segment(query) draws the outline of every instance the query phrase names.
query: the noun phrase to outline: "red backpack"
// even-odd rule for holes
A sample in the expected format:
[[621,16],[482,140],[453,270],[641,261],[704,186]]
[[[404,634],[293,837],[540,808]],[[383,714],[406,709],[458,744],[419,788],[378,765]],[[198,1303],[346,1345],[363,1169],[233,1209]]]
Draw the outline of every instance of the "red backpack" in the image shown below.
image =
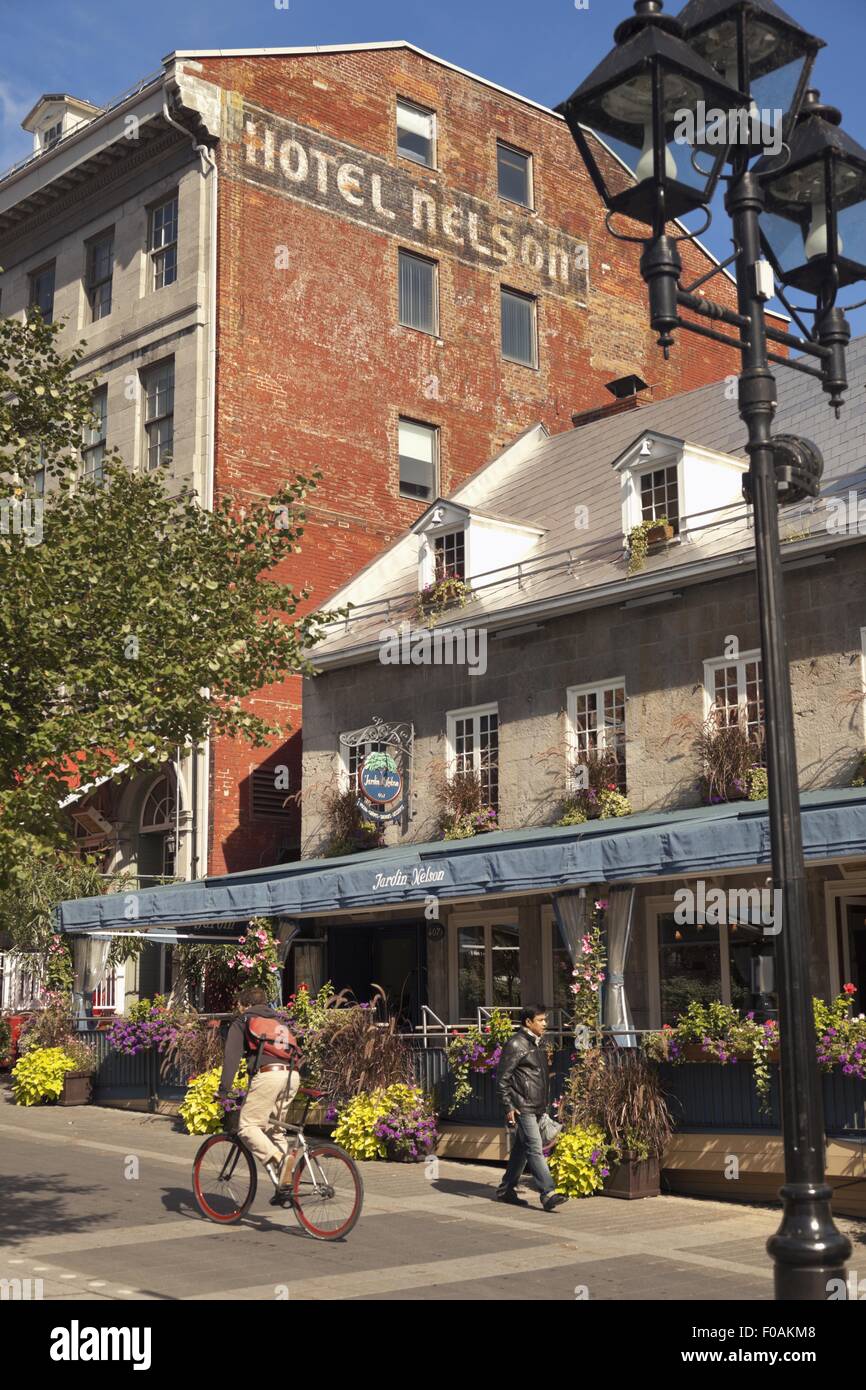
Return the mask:
[[264,1057],[288,1063],[296,1068],[301,1064],[302,1054],[297,1039],[282,1019],[258,1015],[248,1015],[246,1019],[246,1033],[249,1050],[257,1053],[258,1062]]

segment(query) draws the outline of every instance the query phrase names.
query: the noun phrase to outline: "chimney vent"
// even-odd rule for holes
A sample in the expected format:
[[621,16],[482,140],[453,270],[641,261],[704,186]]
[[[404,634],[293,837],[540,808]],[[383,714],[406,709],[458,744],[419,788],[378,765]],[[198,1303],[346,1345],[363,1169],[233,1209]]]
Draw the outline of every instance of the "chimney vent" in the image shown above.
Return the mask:
[[[607,383],[605,388],[614,398],[613,402],[582,412],[572,414],[573,427],[577,428],[652,402],[652,388],[639,376],[632,374]],[[641,396],[644,392],[648,393],[645,397]]]

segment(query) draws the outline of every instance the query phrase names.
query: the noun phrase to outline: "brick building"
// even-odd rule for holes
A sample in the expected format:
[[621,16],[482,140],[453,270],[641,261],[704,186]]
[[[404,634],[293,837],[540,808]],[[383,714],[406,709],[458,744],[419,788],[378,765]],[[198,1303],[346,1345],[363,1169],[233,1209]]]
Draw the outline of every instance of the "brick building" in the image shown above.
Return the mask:
[[[540,421],[552,435],[570,429],[572,414],[605,406],[605,384],[634,375],[649,383],[654,400],[724,377],[739,365],[728,347],[693,339],[664,363],[652,340],[634,247],[613,241],[563,119],[542,106],[401,42],[313,49],[182,52],[105,108],[58,93],[41,98],[24,123],[34,136],[34,154],[0,179],[0,257],[3,313],[23,315],[33,303],[66,322],[63,344],[88,340],[80,371],[99,375],[99,426],[83,453],[85,469],[97,470],[107,441],[135,468],[165,467],[173,484],[192,483],[206,507],[221,497],[267,496],[296,471],[322,470],[302,550],[283,577],[310,586],[319,604],[420,516],[431,499],[448,493],[527,426]],[[300,681],[257,694],[255,707],[293,723],[288,741],[264,754],[224,740],[181,757],[162,779],[131,779],[120,792],[108,785],[77,811],[83,843],[105,848],[108,867],[130,867],[143,876],[195,876],[256,867],[298,855],[301,816],[275,791],[272,768],[288,765],[292,792],[300,780]],[[682,243],[686,277],[696,278],[715,264],[699,244]],[[734,284],[722,273],[713,282],[713,296],[734,304]]]

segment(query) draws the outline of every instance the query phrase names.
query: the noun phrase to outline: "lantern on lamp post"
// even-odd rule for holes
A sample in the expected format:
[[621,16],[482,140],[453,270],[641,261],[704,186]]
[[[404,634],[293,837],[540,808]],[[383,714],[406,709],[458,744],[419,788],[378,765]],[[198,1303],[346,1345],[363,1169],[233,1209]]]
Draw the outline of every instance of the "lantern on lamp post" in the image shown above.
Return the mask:
[[[619,25],[614,34],[616,47],[557,110],[564,115],[599,194],[610,213],[617,213],[650,227],[656,237],[661,236],[667,223],[711,202],[728,151],[723,143],[717,144],[708,168],[700,169],[691,158],[695,150],[702,147],[706,110],[717,109],[727,112],[747,106],[747,99],[683,42],[678,20],[663,14],[661,0],[636,0],[634,15]],[[599,135],[634,172],[635,181],[621,179],[598,148],[587,137],[586,126]]]
[[[690,0],[677,17],[687,44],[730,84],[749,95],[753,137],[746,147],[753,151],[769,143],[767,136],[779,142],[786,141],[799,111],[817,54],[825,43],[802,28],[772,0]],[[760,124],[754,123],[754,115],[760,115]]]
[[[614,50],[558,109],[564,115],[606,208],[611,235],[644,243],[640,270],[649,290],[650,321],[667,356],[678,329],[725,343],[740,353],[739,411],[747,427],[750,470],[743,488],[754,509],[755,552],[764,683],[773,879],[782,896],[782,923],[776,942],[781,1043],[780,1087],[785,1154],[784,1212],[779,1231],[769,1240],[778,1299],[823,1300],[851,1254],[851,1242],[834,1226],[824,1163],[824,1125],[816,1055],[809,960],[811,951],[792,704],[785,633],[778,513],[780,505],[818,495],[823,464],[819,451],[809,440],[771,433],[777,395],[771,362],[819,379],[838,412],[846,386],[845,351],[851,332],[835,298],[840,287],[866,277],[866,152],[840,130],[837,114],[805,92],[821,42],[792,21],[772,0],[690,0],[675,22],[662,15],[662,0],[637,0],[634,17],[618,26]],[[717,268],[685,287],[677,242],[696,233],[668,234],[667,223],[709,204],[727,162],[725,208],[731,218],[734,253]],[[730,264],[736,265],[737,311],[695,291]],[[774,270],[781,283],[817,296],[816,324],[810,333],[775,281]],[[777,292],[804,336],[798,337],[767,322],[766,304]],[[633,181],[617,176],[589,132],[599,135],[633,169]],[[617,212],[650,229],[645,237],[625,236],[610,225]],[[725,139],[713,141],[706,122],[709,107],[721,108]],[[779,355],[775,343],[799,352],[797,359]]]

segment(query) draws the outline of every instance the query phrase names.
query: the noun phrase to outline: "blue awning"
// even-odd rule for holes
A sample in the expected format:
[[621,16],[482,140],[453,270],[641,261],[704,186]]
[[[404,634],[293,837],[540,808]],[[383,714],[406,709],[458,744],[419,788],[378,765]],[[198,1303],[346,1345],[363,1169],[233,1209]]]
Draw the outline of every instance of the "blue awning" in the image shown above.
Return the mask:
[[[215,924],[223,924],[228,940],[254,915],[292,918],[423,904],[428,894],[442,900],[554,890],[569,886],[638,882],[654,878],[681,877],[765,865],[771,860],[767,802],[743,802],[668,813],[647,813],[574,827],[497,832],[458,842],[439,842],[379,850],[337,859],[309,860],[149,890],[64,901],[57,910],[59,929],[66,932],[183,932],[211,934]],[[866,788],[808,792],[801,797],[804,847],[807,861],[866,856]]]

